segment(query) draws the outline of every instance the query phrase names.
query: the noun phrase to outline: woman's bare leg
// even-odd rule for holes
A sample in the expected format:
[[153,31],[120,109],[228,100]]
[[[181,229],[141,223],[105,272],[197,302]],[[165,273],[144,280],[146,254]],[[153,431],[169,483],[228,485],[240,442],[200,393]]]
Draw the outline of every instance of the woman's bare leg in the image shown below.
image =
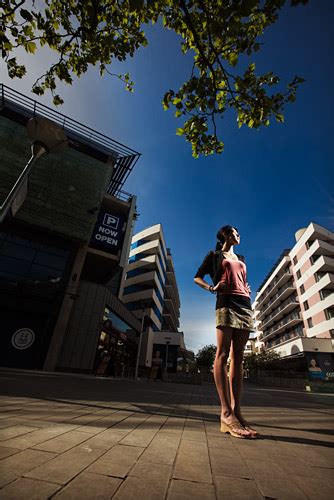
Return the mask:
[[229,384],[227,373],[227,362],[229,355],[233,329],[229,327],[224,327],[224,328],[216,330],[217,340],[217,351],[213,370],[215,383],[221,404],[221,421],[228,425],[232,425],[232,429],[235,434],[247,437],[249,437],[250,433],[240,425],[231,406]]
[[229,381],[230,385],[231,408],[236,417],[241,417],[241,411],[240,407],[243,378],[243,361],[244,351],[249,335],[249,331],[238,329],[233,329],[232,338],[232,349],[230,359]]
[[227,361],[229,356],[232,334],[232,328],[228,327],[225,327],[221,329],[216,328],[217,348],[213,371],[216,387],[221,403],[221,415],[222,419],[227,419],[232,413],[229,394],[229,386],[227,372]]

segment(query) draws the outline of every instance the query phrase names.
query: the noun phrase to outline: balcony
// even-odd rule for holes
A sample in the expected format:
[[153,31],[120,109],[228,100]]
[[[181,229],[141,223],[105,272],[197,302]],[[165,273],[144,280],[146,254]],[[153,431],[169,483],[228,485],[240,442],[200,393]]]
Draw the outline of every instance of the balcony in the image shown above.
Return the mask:
[[268,349],[274,348],[276,346],[282,344],[291,340],[295,340],[300,338],[304,338],[306,337],[303,331],[302,327],[297,327],[296,329],[286,334],[275,340],[268,341],[266,347]]
[[267,305],[266,309],[263,309],[265,310],[259,312],[258,319],[261,320],[274,306],[276,304],[283,300],[294,292],[295,292],[295,287],[293,284],[289,284],[286,288],[282,289],[279,289],[277,293],[271,298]]
[[262,340],[266,340],[268,338],[272,336],[280,333],[286,329],[287,327],[291,327],[301,322],[302,322],[302,317],[301,319],[300,313],[294,313],[284,318],[272,327],[265,331],[264,331],[263,335]]
[[276,277],[275,278],[270,284],[264,296],[261,301],[259,301],[258,305],[258,309],[262,309],[263,306],[267,303],[267,299],[269,299],[272,297],[272,293],[275,289],[280,288],[288,281],[293,277],[292,272],[288,272]]
[[283,316],[292,310],[297,306],[299,306],[299,301],[298,303],[297,295],[286,300],[277,308],[275,310],[266,320],[266,321],[262,323],[262,329],[265,328],[276,319],[276,320]]
[[334,254],[334,245],[332,244],[319,239],[314,242],[311,246],[309,250],[311,251],[312,257],[317,256],[327,256],[331,258],[332,258]]

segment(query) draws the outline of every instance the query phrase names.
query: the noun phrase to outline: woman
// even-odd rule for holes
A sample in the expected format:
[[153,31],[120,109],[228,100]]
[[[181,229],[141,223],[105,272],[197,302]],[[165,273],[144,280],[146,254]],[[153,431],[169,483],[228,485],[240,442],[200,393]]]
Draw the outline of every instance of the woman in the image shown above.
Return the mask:
[[[213,372],[215,382],[221,405],[221,431],[226,432],[237,438],[257,438],[257,432],[246,422],[241,413],[240,405],[243,376],[243,352],[253,326],[252,314],[250,298],[250,288],[246,280],[246,267],[243,256],[234,253],[234,245],[240,244],[240,235],[235,227],[228,225],[221,228],[217,234],[218,241],[216,251],[209,252],[197,272],[194,279],[196,284],[212,293],[217,293],[216,310],[216,325],[217,349]],[[210,275],[214,285],[213,287],[203,279],[206,275]],[[228,378],[227,371],[227,362],[230,354],[230,369]]]

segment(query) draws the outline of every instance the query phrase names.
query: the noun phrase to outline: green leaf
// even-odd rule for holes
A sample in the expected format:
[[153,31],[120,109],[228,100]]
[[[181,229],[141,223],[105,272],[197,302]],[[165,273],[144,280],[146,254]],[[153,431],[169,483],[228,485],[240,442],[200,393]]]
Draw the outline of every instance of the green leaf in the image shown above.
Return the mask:
[[34,54],[36,50],[36,43],[34,42],[29,41],[24,44],[24,47],[28,53]]
[[23,9],[21,9],[20,12],[21,17],[26,20],[26,21],[31,22],[33,18],[32,14],[27,10]]
[[53,98],[53,102],[56,106],[60,105],[64,103],[63,99],[58,95],[55,95]]
[[231,52],[228,56],[228,60],[229,62],[233,67],[236,66],[236,65],[238,61],[238,54],[235,52]]
[[277,114],[276,113],[275,118],[278,123],[284,123],[284,116],[281,114]]

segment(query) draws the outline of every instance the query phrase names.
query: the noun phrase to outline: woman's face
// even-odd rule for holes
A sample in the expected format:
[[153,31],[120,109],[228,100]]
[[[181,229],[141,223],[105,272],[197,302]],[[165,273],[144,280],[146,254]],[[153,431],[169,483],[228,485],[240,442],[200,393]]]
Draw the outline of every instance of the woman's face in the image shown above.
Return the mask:
[[227,241],[233,245],[239,244],[240,242],[240,236],[236,228],[233,228],[232,231],[224,235]]
[[310,364],[311,367],[316,367],[316,360],[315,359],[311,359]]

